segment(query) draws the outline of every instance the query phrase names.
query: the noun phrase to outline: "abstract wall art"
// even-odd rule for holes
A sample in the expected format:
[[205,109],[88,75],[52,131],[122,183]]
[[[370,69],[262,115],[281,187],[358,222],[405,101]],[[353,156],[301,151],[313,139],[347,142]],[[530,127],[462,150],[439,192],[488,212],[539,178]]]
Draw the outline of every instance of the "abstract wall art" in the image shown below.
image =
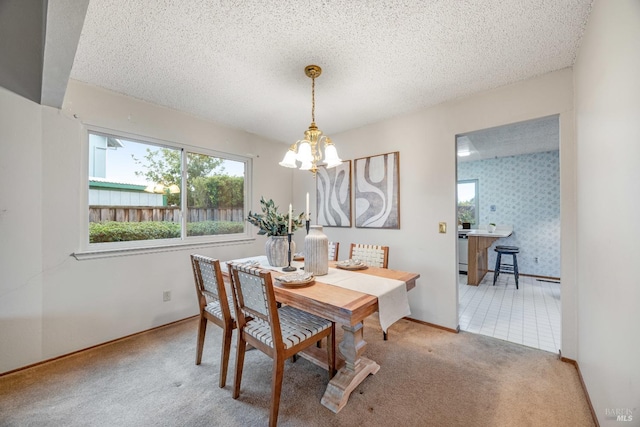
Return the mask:
[[354,197],[355,211],[355,226],[362,228],[400,229],[399,174],[399,152],[393,152],[354,160],[354,179],[355,193]]
[[334,168],[319,167],[316,174],[317,222],[319,225],[335,227],[351,227],[351,161],[349,160]]

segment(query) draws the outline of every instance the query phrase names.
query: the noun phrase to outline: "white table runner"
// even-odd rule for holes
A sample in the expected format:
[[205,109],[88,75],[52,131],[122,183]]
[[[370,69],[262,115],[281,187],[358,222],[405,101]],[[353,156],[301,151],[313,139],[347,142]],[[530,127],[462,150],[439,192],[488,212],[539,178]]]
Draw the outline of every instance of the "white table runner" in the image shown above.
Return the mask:
[[[315,277],[318,281],[378,297],[378,308],[380,325],[384,332],[387,332],[388,327],[403,317],[410,315],[410,310],[405,282],[399,280],[380,277],[363,273],[333,268],[329,268],[329,274]],[[234,262],[258,261],[262,269],[272,270],[281,272],[281,268],[269,266],[266,256],[254,257],[232,260]],[[292,262],[292,266],[299,268],[304,266],[304,262]],[[223,268],[227,269],[226,264]]]

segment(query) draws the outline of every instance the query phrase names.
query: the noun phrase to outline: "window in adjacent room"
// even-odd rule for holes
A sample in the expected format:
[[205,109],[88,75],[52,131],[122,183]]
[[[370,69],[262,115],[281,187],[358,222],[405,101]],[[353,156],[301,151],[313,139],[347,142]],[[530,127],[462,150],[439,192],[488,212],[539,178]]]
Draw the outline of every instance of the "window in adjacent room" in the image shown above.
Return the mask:
[[457,186],[457,195],[458,223],[470,223],[473,229],[478,227],[478,215],[479,211],[478,196],[478,179],[472,180],[459,180]]
[[174,244],[181,241],[222,240],[246,234],[244,217],[246,206],[248,159],[150,140],[135,139],[89,131],[88,171],[89,203],[89,244],[107,244],[126,247],[126,242],[146,242],[150,245]]

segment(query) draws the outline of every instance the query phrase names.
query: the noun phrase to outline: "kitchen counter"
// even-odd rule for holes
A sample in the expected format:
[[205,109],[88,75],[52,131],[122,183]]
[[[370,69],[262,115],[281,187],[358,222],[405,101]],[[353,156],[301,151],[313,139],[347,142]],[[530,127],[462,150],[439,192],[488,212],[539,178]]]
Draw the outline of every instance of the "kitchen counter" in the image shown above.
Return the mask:
[[495,231],[491,233],[486,229],[476,229],[472,230],[467,233],[468,241],[468,285],[477,286],[482,280],[488,271],[488,255],[487,250],[496,240],[510,236],[513,232],[513,226],[498,226]]
[[475,229],[471,230],[466,233],[468,237],[474,236],[502,238],[510,236],[513,232],[513,228],[510,226],[500,226],[496,227],[495,231],[491,233],[486,229]]

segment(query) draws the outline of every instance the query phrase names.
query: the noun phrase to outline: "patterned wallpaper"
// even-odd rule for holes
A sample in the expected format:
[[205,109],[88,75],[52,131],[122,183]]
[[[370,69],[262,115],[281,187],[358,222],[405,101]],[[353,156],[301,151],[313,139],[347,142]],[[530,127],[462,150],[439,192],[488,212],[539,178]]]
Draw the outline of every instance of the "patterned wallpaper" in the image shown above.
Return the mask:
[[[519,246],[518,263],[520,273],[553,277],[560,277],[560,182],[559,151],[546,152],[469,162],[458,162],[458,180],[478,179],[479,193],[479,221],[482,226],[491,222],[501,225],[513,225],[514,232],[510,237],[498,240],[495,244],[512,245]],[[489,250],[489,269],[494,270],[496,256],[492,246]],[[506,260],[511,261],[510,255]]]

